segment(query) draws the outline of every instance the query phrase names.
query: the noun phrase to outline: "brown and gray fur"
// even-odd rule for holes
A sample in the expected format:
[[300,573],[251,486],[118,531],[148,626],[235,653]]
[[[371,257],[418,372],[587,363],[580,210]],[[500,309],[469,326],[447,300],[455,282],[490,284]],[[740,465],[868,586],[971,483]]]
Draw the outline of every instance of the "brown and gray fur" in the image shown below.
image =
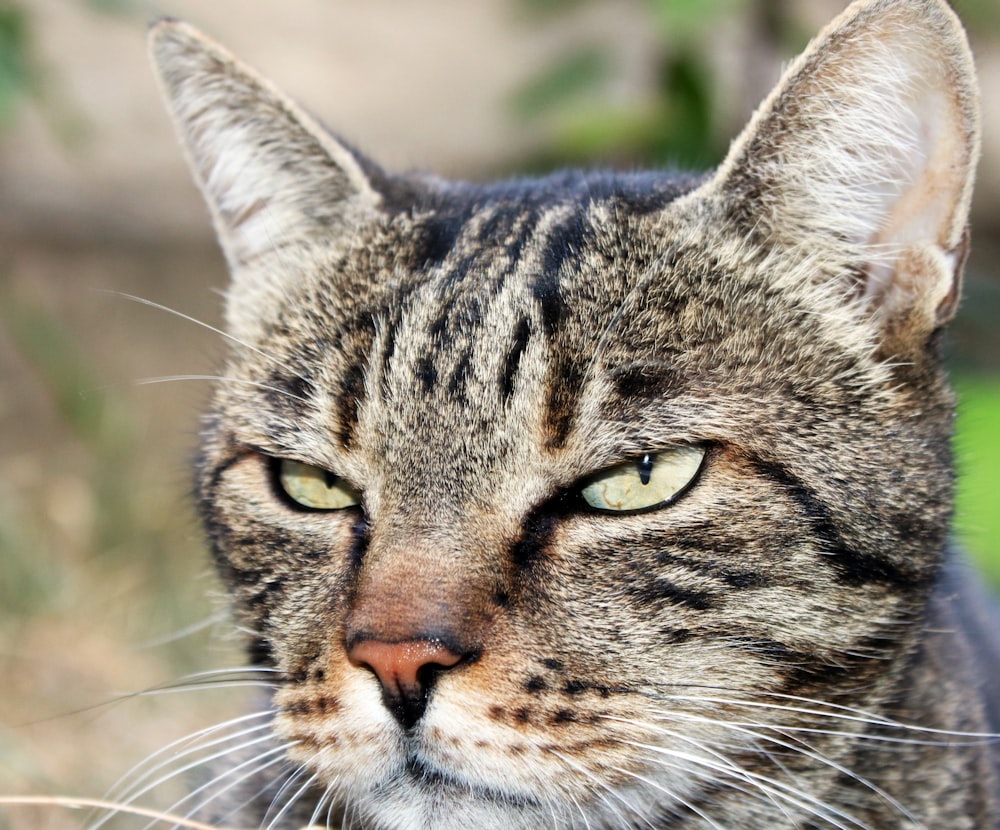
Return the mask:
[[[167,100],[233,273],[226,314],[233,352],[205,427],[197,484],[204,521],[254,665],[272,679],[261,710],[263,738],[213,771],[199,815],[232,826],[395,828],[626,828],[776,830],[787,828],[1000,828],[998,729],[996,617],[947,550],[952,503],[952,397],[941,367],[939,339],[958,302],[979,133],[974,72],[960,23],[942,0],[860,0],[829,26],[789,69],[715,172],[699,176],[578,171],[484,185],[388,174],[322,129],[283,94],[189,25],[165,20],[151,31],[152,50]],[[579,497],[583,481],[620,463],[684,444],[706,448],[701,468],[685,489],[655,510],[595,513]],[[361,491],[361,504],[334,511],[305,509],[283,493],[275,472],[284,458],[323,468]],[[416,645],[457,659],[422,664],[418,684],[393,686],[357,655],[362,643],[388,650]]]

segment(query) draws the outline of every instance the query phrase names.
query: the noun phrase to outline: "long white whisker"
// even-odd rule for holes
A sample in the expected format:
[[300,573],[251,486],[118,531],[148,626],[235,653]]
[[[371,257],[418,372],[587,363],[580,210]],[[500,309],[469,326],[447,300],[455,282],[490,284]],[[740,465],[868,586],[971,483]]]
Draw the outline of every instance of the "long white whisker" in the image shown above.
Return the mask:
[[[122,803],[130,804],[144,795],[155,790],[166,782],[200,766],[207,764],[215,760],[273,739],[269,731],[262,736],[225,749],[187,763],[176,769],[172,770],[138,789],[134,789]],[[199,788],[173,804],[169,812],[173,812],[202,788]],[[263,726],[247,732],[258,731],[264,728]],[[160,765],[156,770],[163,769]]]
[[239,775],[223,787],[216,790],[208,797],[198,803],[186,813],[186,817],[191,817],[210,803],[228,791],[273,765],[288,762],[284,754],[295,742],[291,742],[271,748],[233,767],[226,770],[200,786],[176,802],[171,808],[171,812],[175,812],[178,807],[217,785],[224,780],[250,767],[250,769]]
[[319,798],[306,826],[311,827],[315,825],[324,811],[326,812],[326,817],[325,826],[328,828],[330,824],[330,815],[333,804],[333,782],[328,782]]
[[139,651],[155,649],[178,641],[209,628],[215,624],[223,622],[230,615],[226,610],[209,616],[201,620],[164,635],[149,639],[137,644],[134,648]]
[[[653,781],[639,774],[613,765],[611,768],[623,775],[630,777],[645,784],[662,793],[675,802],[680,804],[690,811],[705,821],[708,825],[716,830],[726,830],[716,823],[711,817],[685,799],[682,798],[661,784]],[[649,827],[654,827],[650,823]]]
[[[233,747],[222,753],[202,759],[179,770],[176,770],[147,788],[142,788],[143,784],[151,779],[165,768],[197,753],[203,752],[217,746],[235,742],[255,733],[270,729],[270,723],[267,722],[207,741],[199,741],[181,751],[167,757],[145,770],[116,795],[117,799],[129,803],[165,781],[189,769],[242,747]],[[162,750],[143,762],[147,763],[165,752]],[[209,732],[201,737],[208,737],[213,733]],[[253,741],[258,744],[264,738]]]
[[115,290],[99,289],[99,292],[122,298],[168,313],[206,329],[241,347],[259,355],[268,361],[285,369],[297,378],[313,386],[309,379],[302,376],[286,363],[222,329],[211,325],[192,316],[171,307],[138,296]]
[[[724,755],[688,735],[658,726],[656,732],[683,742],[710,756],[709,758],[677,749],[626,740],[622,742],[658,756],[664,756],[683,761],[686,765],[697,764],[726,776],[733,776],[746,782],[760,792],[768,796],[768,800],[780,807],[775,799],[779,799],[802,809],[806,809],[841,830],[850,830],[850,827],[870,829],[834,806],[821,801],[774,778],[742,768]],[[605,719],[649,728],[649,725],[623,718],[606,715]],[[851,823],[845,826],[829,816],[834,815]]]
[[281,388],[247,379],[230,377],[218,375],[196,374],[177,374],[156,377],[144,378],[132,382],[139,386],[184,381],[205,381],[244,385],[276,393],[288,398],[307,403],[307,399]]
[[[693,764],[697,764],[725,776],[734,776],[751,784],[762,792],[783,800],[792,805],[809,811],[814,817],[821,818],[839,830],[874,830],[838,808],[790,786],[770,776],[738,767],[727,759],[724,764],[688,752],[632,741],[624,741],[625,743],[655,754],[664,755]],[[841,819],[850,823],[845,825],[836,819]]]
[[[704,753],[714,760],[702,759],[701,765],[712,772],[702,772],[690,763],[691,756],[687,753],[681,753],[677,750],[660,747],[661,752],[654,753],[649,759],[661,766],[665,757],[671,758],[675,756],[684,763],[668,762],[668,766],[686,775],[693,775],[717,784],[719,771],[746,783],[746,787],[731,783],[726,784],[731,788],[763,802],[769,803],[787,815],[784,805],[772,795],[761,789],[757,783],[750,780],[745,771],[722,752],[691,736],[669,730],[662,726],[656,726],[655,734],[667,736],[687,744]],[[606,716],[605,719],[620,722],[649,731],[653,728],[649,724],[631,719]],[[640,747],[645,746],[640,744],[631,744]],[[690,809],[694,809],[692,805],[686,805]]]
[[[125,772],[108,791],[105,797],[109,800],[122,798],[126,791],[126,785],[132,787],[148,777],[149,772],[144,772],[142,776],[133,780],[133,776],[137,775],[155,760],[176,750],[199,741],[204,738],[216,733],[251,720],[273,715],[270,709],[237,717],[218,724],[203,728],[173,741],[152,753]],[[181,756],[172,755],[169,759],[154,766],[154,771]],[[213,744],[198,743],[200,749]],[[232,736],[227,735],[217,741],[229,740]]]
[[756,708],[788,712],[796,714],[813,715],[833,720],[838,719],[845,721],[889,728],[950,738],[966,738],[986,740],[1000,740],[1000,734],[951,731],[908,724],[883,717],[863,710],[811,699],[773,693],[765,693],[769,696],[806,704],[810,707],[828,707],[824,709],[778,704],[757,700],[745,700],[703,695],[683,695],[664,693],[656,693],[657,699],[699,703],[709,703],[750,708]]
[[[256,667],[236,667],[232,668],[203,671],[183,676],[179,680],[166,682],[143,689],[116,694],[110,703],[120,703],[127,700],[141,697],[206,689],[210,690],[244,685],[249,686],[276,687],[285,675],[280,670]],[[277,675],[276,680],[266,680],[255,675]],[[229,676],[235,678],[221,682],[216,679],[225,676]],[[248,675],[244,680],[239,675]]]
[[[601,781],[592,773],[581,765],[556,750],[551,750],[552,754],[568,766],[572,768],[596,786],[594,793],[609,809],[613,813],[622,820],[625,825],[629,823],[627,817],[610,801],[605,793],[609,794],[619,801],[631,812],[638,812],[625,801],[623,797],[607,784]],[[640,817],[648,826],[652,827],[644,816]],[[587,821],[586,816],[581,808],[581,813],[584,817],[585,824]]]
[[884,799],[907,819],[918,827],[922,826],[914,816],[897,800],[878,786],[824,755],[804,742],[797,745],[759,732],[752,728],[733,722],[700,716],[684,712],[672,713],[665,713],[672,719],[682,719],[700,723],[722,726],[730,730],[762,740],[804,756],[823,764],[856,781]]
[[[291,798],[287,799],[281,808],[267,824],[265,830],[273,830],[281,820],[309,790],[319,777],[319,773],[314,773],[303,783]],[[282,797],[285,790],[304,772],[304,768],[294,775],[279,792],[272,803],[272,808],[276,800]]]

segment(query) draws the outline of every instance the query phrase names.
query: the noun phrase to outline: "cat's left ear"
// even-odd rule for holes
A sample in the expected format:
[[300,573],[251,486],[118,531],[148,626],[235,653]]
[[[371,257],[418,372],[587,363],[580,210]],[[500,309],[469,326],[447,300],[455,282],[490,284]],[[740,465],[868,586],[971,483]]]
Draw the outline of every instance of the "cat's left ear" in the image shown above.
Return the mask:
[[272,253],[287,259],[291,247],[321,243],[337,244],[360,221],[370,215],[380,200],[356,157],[283,93],[197,29],[180,21],[165,19],[155,24],[149,31],[150,51],[163,93],[197,182],[211,210],[216,230],[239,290],[241,273]]
[[972,60],[961,24],[944,0],[860,0],[828,26],[791,67],[735,144],[707,191],[719,198],[726,212],[765,243],[808,258],[822,272],[851,280],[889,339],[921,342],[955,313],[967,244],[967,222],[979,142],[978,96]]

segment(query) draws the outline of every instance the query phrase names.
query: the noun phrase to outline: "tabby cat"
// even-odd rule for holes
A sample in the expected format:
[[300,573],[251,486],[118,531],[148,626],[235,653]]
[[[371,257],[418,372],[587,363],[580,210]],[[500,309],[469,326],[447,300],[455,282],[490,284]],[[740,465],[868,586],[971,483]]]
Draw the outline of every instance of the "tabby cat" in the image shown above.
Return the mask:
[[790,67],[716,171],[703,175],[571,171],[489,184],[450,182],[427,174],[391,175],[326,131],[281,92],[190,26],[166,19],[152,28],[151,46],[162,87],[233,274],[225,312],[233,351],[204,428],[197,479],[201,513],[255,670],[271,679],[256,724],[197,793],[198,816],[226,826],[389,828],[751,830],[795,828],[1000,828],[997,617],[947,549],[952,500],[952,399],[938,355],[942,329],[958,303],[979,134],[976,83],[963,30],[944,0],[859,0],[834,21]]

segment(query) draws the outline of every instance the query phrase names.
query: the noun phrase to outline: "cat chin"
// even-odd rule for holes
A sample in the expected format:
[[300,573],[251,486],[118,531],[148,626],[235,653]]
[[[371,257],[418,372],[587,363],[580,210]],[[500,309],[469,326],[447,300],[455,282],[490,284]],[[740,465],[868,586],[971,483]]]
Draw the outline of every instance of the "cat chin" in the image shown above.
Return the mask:
[[432,830],[535,830],[541,827],[566,830],[582,825],[590,828],[621,827],[622,816],[602,815],[605,811],[594,806],[560,799],[547,803],[528,796],[511,796],[501,791],[483,789],[442,775],[438,772],[409,765],[398,776],[371,789],[362,797],[352,798],[350,811],[366,818],[362,825],[373,830],[412,830],[417,827]]
[[[651,828],[654,817],[665,821],[677,799],[651,800],[649,790],[632,786],[610,787],[594,779],[589,786],[580,787],[565,774],[559,781],[541,782],[529,793],[509,780],[496,781],[476,780],[421,757],[415,750],[395,764],[383,756],[369,766],[356,762],[350,771],[343,770],[343,756],[332,759],[340,762],[336,770],[324,769],[320,757],[314,754],[310,765],[320,778],[319,790],[325,790],[337,814],[357,817],[365,830],[471,830],[537,830],[542,827],[557,830],[585,827],[591,830],[631,827],[633,821]],[[470,773],[476,769],[476,757],[459,758],[463,770]]]
[[364,817],[362,826],[376,830],[411,830],[418,827],[436,830],[510,830],[514,828],[567,827],[572,825],[571,817],[554,815],[559,807],[541,804],[528,794],[508,792],[501,788],[484,786],[462,779],[411,756],[391,770],[382,767],[377,774],[340,775],[330,780],[333,799],[348,814]]

